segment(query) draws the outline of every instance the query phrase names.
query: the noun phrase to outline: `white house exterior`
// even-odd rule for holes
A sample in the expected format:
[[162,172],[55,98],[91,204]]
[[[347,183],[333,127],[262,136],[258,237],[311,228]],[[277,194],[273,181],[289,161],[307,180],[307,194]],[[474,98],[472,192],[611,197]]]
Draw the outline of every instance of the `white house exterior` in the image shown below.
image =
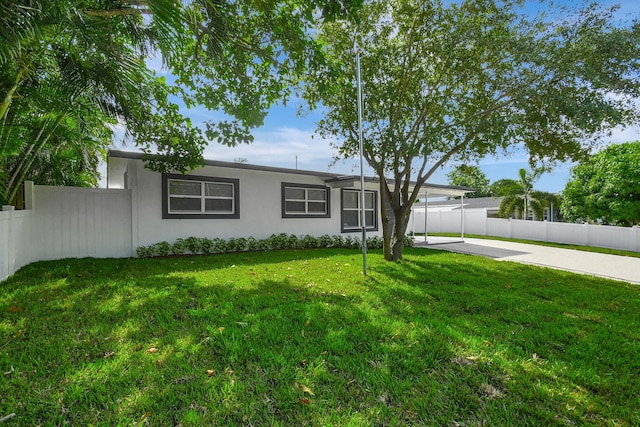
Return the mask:
[[[34,261],[81,257],[135,257],[137,247],[193,236],[225,239],[252,236],[259,239],[282,233],[299,235],[360,235],[359,218],[359,177],[317,172],[208,161],[205,166],[186,175],[172,174],[167,176],[145,169],[141,153],[111,151],[108,160],[108,189],[46,186],[25,182],[25,210],[15,210],[13,206],[3,206],[0,212],[0,282],[22,267]],[[634,228],[488,218],[485,209],[465,209],[465,199],[458,200],[460,209],[432,210],[429,203],[428,215],[416,204],[409,226],[414,232],[466,232],[484,235],[547,241],[636,251],[640,250],[640,228]],[[379,184],[376,179],[368,178],[365,182],[367,194],[366,211],[368,235],[381,235]],[[428,184],[419,189],[427,197],[461,196],[473,189]]]
[[[205,166],[185,174],[162,174],[145,168],[142,153],[111,151],[108,157],[108,189],[130,189],[132,196],[132,216],[133,246],[147,245],[191,236],[217,238],[253,237],[259,239],[282,233],[313,236],[361,233],[359,209],[359,176],[340,176],[330,173],[205,160]],[[368,177],[365,181],[365,214],[368,235],[381,235],[379,181]],[[460,187],[428,185],[430,194],[462,195],[470,189]]]

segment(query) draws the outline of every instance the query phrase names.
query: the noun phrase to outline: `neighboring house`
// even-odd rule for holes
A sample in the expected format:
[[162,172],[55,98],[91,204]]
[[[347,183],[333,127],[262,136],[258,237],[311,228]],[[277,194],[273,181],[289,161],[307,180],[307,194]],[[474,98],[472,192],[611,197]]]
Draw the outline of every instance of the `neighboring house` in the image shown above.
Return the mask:
[[[132,201],[132,226],[139,246],[191,236],[229,238],[254,236],[257,240],[279,233],[316,236],[346,233],[361,233],[360,218],[360,176],[341,176],[330,173],[251,165],[244,163],[205,161],[205,166],[185,174],[162,174],[145,168],[142,153],[110,151],[108,155],[107,187],[113,189],[130,189]],[[365,219],[368,235],[381,235],[379,181],[375,178],[365,178]],[[427,185],[422,187],[431,194],[443,197],[459,196],[473,190],[467,188],[441,185]]]
[[482,198],[466,198],[461,202],[461,200],[450,200],[432,201],[427,203],[427,206],[430,211],[444,211],[457,210],[461,209],[461,204],[466,211],[468,211],[479,209],[486,209],[487,217],[492,218],[497,218],[500,204],[503,198],[501,197],[484,197]]
[[[465,211],[472,212],[476,210],[486,210],[486,218],[498,218],[498,213],[503,197],[484,197],[482,198],[464,198],[463,204],[460,200],[451,200],[431,201],[427,203],[429,211],[452,211],[459,210],[463,207]],[[550,220],[552,209],[553,213],[552,221],[557,222],[559,217],[559,207],[551,205],[544,210],[543,220],[547,221]],[[531,210],[527,219],[533,220],[533,213]],[[422,203],[417,206],[425,206]],[[511,219],[515,218],[512,214]]]

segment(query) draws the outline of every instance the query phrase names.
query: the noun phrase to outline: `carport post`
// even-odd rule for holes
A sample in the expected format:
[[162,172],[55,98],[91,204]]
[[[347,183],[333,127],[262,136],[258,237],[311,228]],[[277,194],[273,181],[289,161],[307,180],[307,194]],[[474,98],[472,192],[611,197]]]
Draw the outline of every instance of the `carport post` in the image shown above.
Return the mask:
[[424,239],[425,243],[428,243],[427,238],[427,210],[428,204],[427,206],[428,198],[428,192],[425,192],[424,212],[424,232],[425,234]]

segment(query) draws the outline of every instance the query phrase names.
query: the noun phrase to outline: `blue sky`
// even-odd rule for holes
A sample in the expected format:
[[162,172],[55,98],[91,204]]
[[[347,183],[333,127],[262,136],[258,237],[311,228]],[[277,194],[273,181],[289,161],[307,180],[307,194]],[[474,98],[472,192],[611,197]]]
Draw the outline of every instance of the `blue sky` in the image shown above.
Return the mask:
[[[251,164],[283,167],[332,172],[339,174],[359,174],[359,159],[342,160],[332,163],[336,153],[329,140],[325,140],[314,134],[317,120],[321,117],[319,112],[312,112],[301,118],[297,114],[300,101],[293,98],[286,107],[276,106],[272,108],[263,126],[253,131],[255,143],[231,148],[217,143],[210,143],[205,151],[204,158],[209,159],[227,161],[245,159]],[[492,182],[504,178],[517,178],[518,169],[528,167],[526,152],[517,152],[508,157],[489,157],[481,160],[479,166]],[[542,176],[536,184],[536,189],[551,192],[561,192],[568,180],[571,164],[560,164],[552,171]],[[640,17],[640,0],[625,0],[621,1],[606,0],[598,2],[602,5],[620,4],[619,17]],[[608,143],[620,143],[640,139],[640,124],[626,129],[615,129]],[[183,108],[183,113],[191,118],[195,124],[215,118],[219,113],[208,111],[202,107],[189,110]],[[447,173],[452,165],[445,165],[428,181],[435,184],[447,184]],[[118,141],[113,148],[135,151],[136,147],[132,144],[123,147]],[[162,73],[158,60],[151,60],[149,66]],[[581,1],[560,0],[557,4],[580,5]],[[535,9],[539,7],[539,1],[532,1],[526,6]],[[373,175],[371,169],[365,167],[365,174]],[[103,176],[101,187],[106,184]]]

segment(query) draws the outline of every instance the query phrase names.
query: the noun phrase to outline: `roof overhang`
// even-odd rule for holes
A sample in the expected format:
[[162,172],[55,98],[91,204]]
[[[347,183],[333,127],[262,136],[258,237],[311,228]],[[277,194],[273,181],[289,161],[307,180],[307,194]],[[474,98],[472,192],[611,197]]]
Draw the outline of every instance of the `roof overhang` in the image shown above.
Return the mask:
[[[244,163],[226,162],[210,160],[205,160],[204,165],[209,166],[270,172],[317,176],[325,179],[325,184],[332,188],[360,188],[361,184],[361,179],[359,175],[337,175],[333,173],[303,170],[266,166],[253,165]],[[428,197],[458,197],[463,196],[467,193],[474,192],[475,189],[467,187],[424,183],[420,188],[420,194],[428,194]],[[111,150],[107,153],[110,158],[139,160],[144,161],[155,155],[147,155],[140,152],[132,152],[116,150]],[[364,177],[365,184],[376,184],[380,182],[379,177]],[[415,188],[415,182],[410,183],[410,192]],[[389,180],[389,184],[393,184],[394,180]]]

